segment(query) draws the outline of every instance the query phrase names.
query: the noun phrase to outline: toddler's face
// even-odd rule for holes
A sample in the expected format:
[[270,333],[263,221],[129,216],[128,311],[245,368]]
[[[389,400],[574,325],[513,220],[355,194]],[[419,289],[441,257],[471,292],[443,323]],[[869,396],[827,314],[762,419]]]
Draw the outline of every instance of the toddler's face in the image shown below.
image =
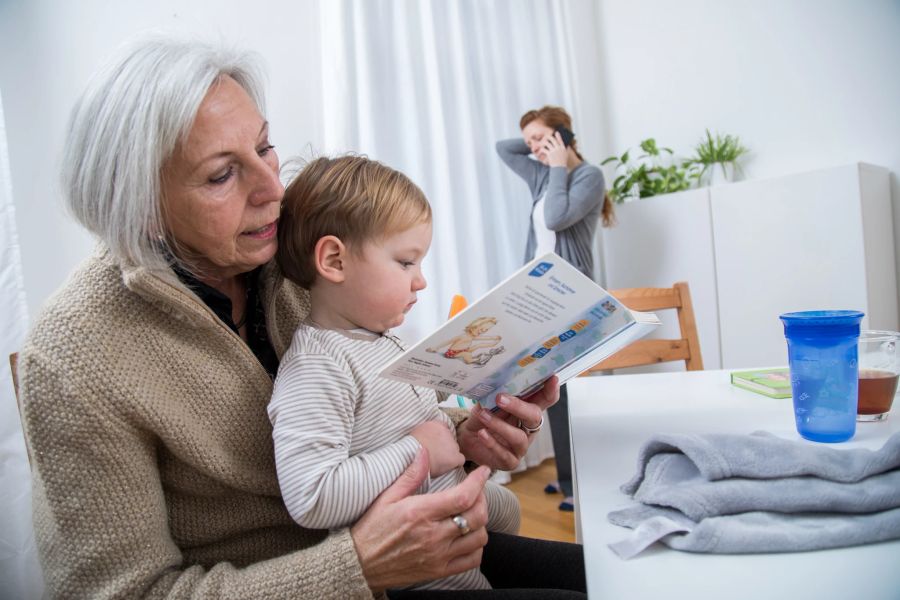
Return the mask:
[[422,223],[376,242],[366,242],[360,254],[350,253],[345,267],[346,271],[345,288],[348,298],[353,299],[350,318],[357,326],[379,333],[403,323],[405,315],[416,302],[416,293],[426,287],[426,282],[421,270],[421,264],[430,246],[432,235],[431,223]]

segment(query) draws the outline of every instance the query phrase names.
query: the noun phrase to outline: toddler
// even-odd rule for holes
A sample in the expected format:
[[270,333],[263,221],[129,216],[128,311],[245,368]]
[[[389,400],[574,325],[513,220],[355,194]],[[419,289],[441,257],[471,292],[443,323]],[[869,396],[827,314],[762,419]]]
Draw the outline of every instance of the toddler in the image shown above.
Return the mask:
[[[421,492],[439,491],[457,485],[466,477],[452,422],[439,407],[435,391],[378,377],[380,368],[406,348],[390,329],[400,325],[426,283],[420,267],[432,241],[431,209],[422,191],[401,173],[364,157],[345,156],[337,158],[320,158],[307,165],[286,189],[279,227],[278,264],[287,278],[309,290],[311,306],[308,318],[301,323],[281,361],[268,411],[273,427],[276,467],[284,501],[292,517],[304,527],[323,529],[347,527],[354,523],[374,500],[408,467],[421,445],[428,449],[431,469]],[[488,530],[518,533],[519,503],[510,491],[489,481],[485,487],[489,518]],[[489,583],[477,568],[445,578],[416,585],[416,589],[490,589]]]

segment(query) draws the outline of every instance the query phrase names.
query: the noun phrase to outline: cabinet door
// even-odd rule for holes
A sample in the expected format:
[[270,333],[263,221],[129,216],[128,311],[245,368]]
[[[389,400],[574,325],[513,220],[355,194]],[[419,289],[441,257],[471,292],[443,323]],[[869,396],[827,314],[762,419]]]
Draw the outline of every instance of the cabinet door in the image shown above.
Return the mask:
[[867,311],[866,262],[858,165],[710,188],[716,264],[722,361],[724,369],[787,364],[787,354],[780,314],[791,311],[823,309],[853,309]]
[[[708,189],[699,189],[636,200],[617,207],[617,226],[603,230],[602,239],[605,286],[609,289],[632,287],[669,287],[678,281],[687,281],[690,286],[704,366],[708,369],[720,368],[715,272]],[[680,338],[677,317],[672,310],[661,313],[662,326],[650,337],[665,338]],[[684,362],[675,362],[634,369],[642,372],[684,370]]]

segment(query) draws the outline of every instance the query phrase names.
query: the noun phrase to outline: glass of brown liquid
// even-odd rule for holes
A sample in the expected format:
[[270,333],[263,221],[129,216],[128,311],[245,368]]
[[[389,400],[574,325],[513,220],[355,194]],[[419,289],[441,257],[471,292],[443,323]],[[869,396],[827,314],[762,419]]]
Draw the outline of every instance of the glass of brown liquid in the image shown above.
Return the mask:
[[859,367],[859,376],[857,421],[880,421],[887,418],[897,389],[900,372],[900,333],[891,331],[864,330],[860,332],[858,351]]

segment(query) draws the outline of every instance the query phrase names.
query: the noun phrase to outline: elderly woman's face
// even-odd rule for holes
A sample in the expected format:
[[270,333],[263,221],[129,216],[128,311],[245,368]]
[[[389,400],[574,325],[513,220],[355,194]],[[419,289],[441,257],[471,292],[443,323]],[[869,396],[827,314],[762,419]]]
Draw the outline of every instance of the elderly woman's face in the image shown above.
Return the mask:
[[233,79],[225,77],[210,89],[200,107],[190,133],[164,168],[163,197],[164,218],[169,234],[206,278],[228,278],[248,271],[272,259],[277,247],[277,220],[284,189],[278,178],[278,159],[268,139],[268,126],[247,94]]

